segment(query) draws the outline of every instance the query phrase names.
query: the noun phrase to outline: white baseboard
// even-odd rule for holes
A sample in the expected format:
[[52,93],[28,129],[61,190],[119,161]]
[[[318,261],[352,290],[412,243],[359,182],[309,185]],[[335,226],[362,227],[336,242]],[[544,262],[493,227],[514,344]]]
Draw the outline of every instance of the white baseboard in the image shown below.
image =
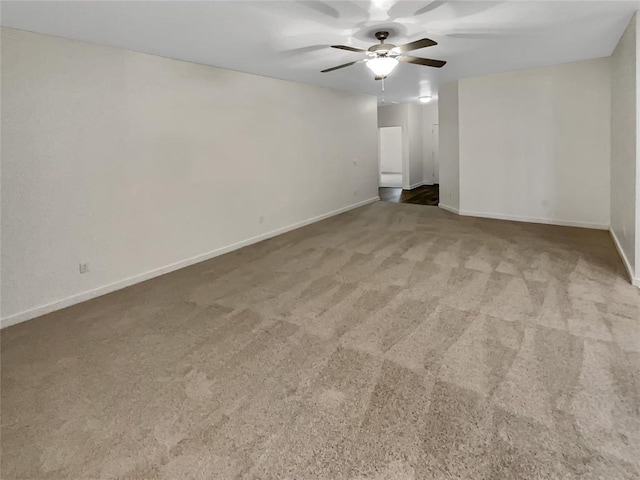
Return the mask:
[[553,225],[563,226],[584,228],[604,230],[609,230],[609,224],[600,224],[585,222],[578,222],[566,220],[519,216],[518,215],[502,214],[491,213],[460,210],[459,214],[463,216],[468,216],[486,218],[512,221]]
[[609,231],[612,238],[615,246],[622,260],[626,270],[629,277],[630,282],[635,286],[640,287],[640,278],[635,276],[633,267],[630,262],[619,241],[613,229],[609,228]]
[[504,214],[499,214],[461,210],[439,202],[438,206],[443,209],[462,216],[466,216],[513,221],[531,223],[536,223],[563,226],[585,228],[603,230],[609,230],[609,225],[584,222],[580,222],[532,217],[527,217]]
[[220,248],[130,277],[90,290],[75,294],[59,300],[23,311],[0,319],[0,329],[13,325],[89,300],[153,278],[215,257],[305,226],[377,201],[380,197],[376,196],[360,202],[299,222]]
[[442,203],[440,203],[439,202],[438,207],[448,211],[459,215],[460,213],[459,209],[446,205]]
[[411,185],[410,184],[409,190],[420,187],[421,186],[431,186],[435,184],[432,182],[424,181],[422,181],[415,184]]

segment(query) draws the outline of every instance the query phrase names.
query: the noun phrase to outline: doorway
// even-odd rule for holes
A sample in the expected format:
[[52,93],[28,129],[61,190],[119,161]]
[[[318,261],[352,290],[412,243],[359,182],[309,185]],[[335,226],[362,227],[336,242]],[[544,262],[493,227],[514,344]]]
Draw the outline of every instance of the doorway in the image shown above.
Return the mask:
[[438,185],[439,183],[439,124],[432,124],[432,153],[432,169],[433,184]]
[[392,187],[401,188],[403,185],[403,135],[401,126],[393,126],[389,127],[379,127],[379,183],[380,187]]

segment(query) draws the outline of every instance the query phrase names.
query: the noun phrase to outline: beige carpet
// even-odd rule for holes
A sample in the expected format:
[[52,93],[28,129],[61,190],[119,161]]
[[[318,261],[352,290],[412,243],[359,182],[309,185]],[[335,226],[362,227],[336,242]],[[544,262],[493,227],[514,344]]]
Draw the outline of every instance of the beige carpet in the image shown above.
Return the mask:
[[458,217],[433,207],[380,202],[95,300],[2,331],[2,478],[331,479],[632,479],[640,477],[640,290],[629,285],[608,232]]

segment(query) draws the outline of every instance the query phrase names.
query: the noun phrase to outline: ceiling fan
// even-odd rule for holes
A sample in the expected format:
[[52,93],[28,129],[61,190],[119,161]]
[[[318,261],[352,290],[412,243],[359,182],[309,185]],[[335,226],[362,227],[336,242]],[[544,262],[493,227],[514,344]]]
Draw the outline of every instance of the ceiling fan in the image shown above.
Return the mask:
[[444,67],[446,61],[421,58],[405,55],[406,52],[437,45],[435,41],[425,38],[408,43],[404,45],[398,46],[385,42],[389,35],[387,31],[377,31],[374,36],[381,42],[372,46],[366,50],[349,46],[341,45],[333,45],[330,47],[360,53],[366,53],[367,58],[351,62],[320,71],[325,73],[354,65],[359,63],[366,62],[366,66],[374,73],[376,80],[383,80],[396,67],[399,62],[409,63],[438,68]]

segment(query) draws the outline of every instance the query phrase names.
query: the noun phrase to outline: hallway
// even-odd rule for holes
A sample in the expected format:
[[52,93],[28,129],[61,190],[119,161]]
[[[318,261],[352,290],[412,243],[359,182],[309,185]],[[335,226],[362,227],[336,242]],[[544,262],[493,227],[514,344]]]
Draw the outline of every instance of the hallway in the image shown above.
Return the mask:
[[410,190],[404,190],[401,188],[397,188],[379,187],[379,196],[381,201],[384,201],[396,203],[405,203],[434,206],[437,206],[439,202],[439,185],[435,184],[436,185],[426,185]]

